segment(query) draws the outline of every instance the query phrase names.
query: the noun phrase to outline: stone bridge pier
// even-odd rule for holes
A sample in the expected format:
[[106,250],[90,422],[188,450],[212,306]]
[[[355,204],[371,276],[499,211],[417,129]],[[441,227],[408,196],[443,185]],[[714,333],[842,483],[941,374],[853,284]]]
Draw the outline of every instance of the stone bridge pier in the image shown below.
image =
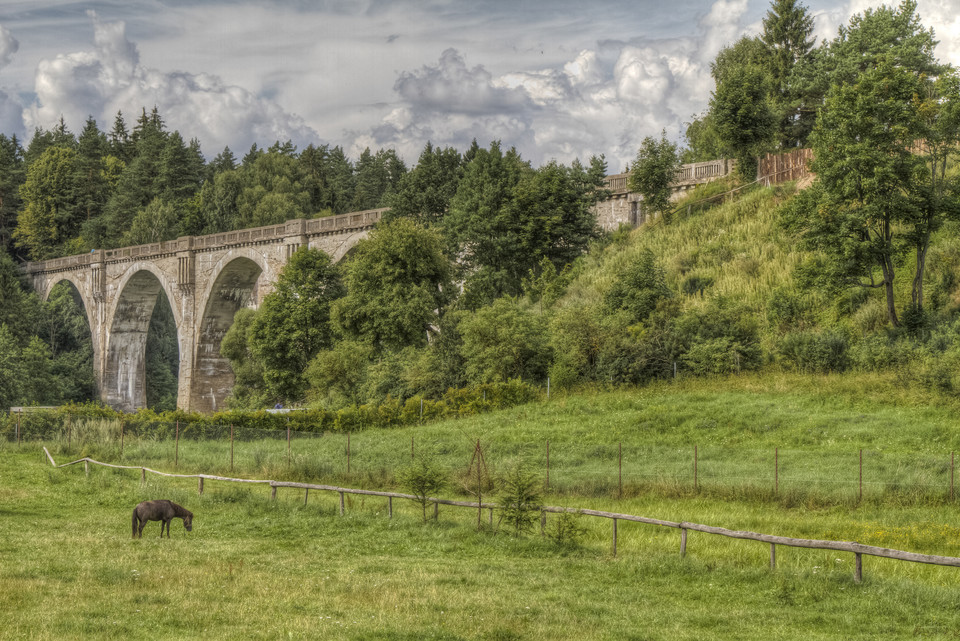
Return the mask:
[[169,302],[176,327],[179,355],[177,408],[192,411],[209,412],[221,410],[235,380],[228,360],[220,355],[220,344],[238,310],[244,307],[256,308],[272,287],[291,254],[303,246],[323,250],[337,262],[378,223],[384,210],[380,209],[324,218],[290,220],[284,224],[195,237],[183,237],[166,242],[108,250],[26,264],[25,271],[34,288],[45,300],[55,284],[68,280],[79,294],[91,328],[95,376],[103,402],[122,411],[133,411],[146,405],[145,347],[151,317],[161,290]]

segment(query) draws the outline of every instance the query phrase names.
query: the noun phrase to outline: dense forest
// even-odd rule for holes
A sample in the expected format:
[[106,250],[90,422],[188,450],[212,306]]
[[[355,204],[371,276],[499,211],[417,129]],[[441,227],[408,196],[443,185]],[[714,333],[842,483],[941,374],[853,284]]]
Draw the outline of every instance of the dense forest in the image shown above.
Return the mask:
[[[70,287],[61,284],[45,302],[24,287],[16,262],[382,207],[390,208],[380,226],[338,265],[320,251],[300,249],[257,309],[240,309],[221,346],[237,377],[230,403],[235,409],[304,403],[333,407],[417,396],[438,397],[451,388],[517,379],[554,385],[635,384],[668,376],[725,374],[770,366],[828,373],[857,367],[898,369],[938,389],[950,392],[958,287],[960,196],[955,162],[960,136],[960,83],[954,70],[936,60],[934,33],[922,24],[912,0],[855,15],[833,40],[815,45],[810,12],[794,0],[773,0],[758,37],[745,37],[721,50],[711,68],[715,84],[708,110],[687,125],[685,148],[648,136],[632,164],[630,184],[659,215],[642,229],[601,234],[590,208],[603,197],[604,157],[565,165],[553,161],[536,168],[498,141],[461,150],[427,145],[411,169],[390,149],[366,150],[353,161],[338,147],[253,146],[239,161],[228,148],[207,162],[198,141],[167,130],[158,109],[142,110],[131,130],[121,112],[105,133],[91,117],[76,135],[61,121],[52,131],[37,130],[28,144],[0,133],[0,404],[51,404],[95,398],[88,327]],[[740,190],[739,201],[719,208],[676,206],[663,193],[680,162],[736,157],[739,176],[704,188],[688,201],[753,182],[760,154],[800,147],[813,148],[816,182],[807,189]],[[148,404],[168,410],[176,404],[177,343],[168,304],[160,294],[148,339]]]

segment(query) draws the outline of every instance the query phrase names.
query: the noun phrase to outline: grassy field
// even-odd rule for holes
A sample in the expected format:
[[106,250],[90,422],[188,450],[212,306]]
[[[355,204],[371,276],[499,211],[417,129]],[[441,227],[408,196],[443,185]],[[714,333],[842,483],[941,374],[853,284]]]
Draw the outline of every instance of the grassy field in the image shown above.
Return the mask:
[[187,433],[177,446],[173,438],[126,437],[121,457],[118,424],[74,425],[69,445],[64,436],[48,445],[61,461],[88,455],[101,460],[172,470],[176,459],[179,471],[286,480],[305,480],[377,489],[391,487],[396,470],[410,462],[411,452],[433,451],[454,476],[467,473],[477,440],[481,442],[489,469],[495,474],[521,458],[540,475],[556,495],[599,498],[654,492],[675,494],[698,490],[736,498],[742,494],[779,500],[848,505],[863,500],[934,503],[950,496],[952,451],[960,450],[960,430],[955,429],[956,403],[897,386],[896,381],[872,374],[817,377],[770,373],[712,380],[683,380],[632,390],[555,396],[552,400],[465,419],[413,427],[342,434],[294,433],[288,446],[285,431],[235,430],[232,471],[229,427],[198,442]]
[[[153,477],[142,487],[139,472],[77,467],[54,470],[37,443],[0,448],[0,638],[13,638],[402,639],[744,639],[955,638],[960,632],[960,570],[864,557],[864,584],[853,583],[853,555],[778,547],[778,568],[768,569],[768,546],[691,532],[685,559],[680,559],[677,530],[620,522],[617,557],[610,553],[610,521],[580,517],[587,531],[576,546],[532,534],[519,538],[476,528],[475,511],[442,507],[438,523],[422,523],[416,504],[394,501],[394,519],[387,519],[385,499],[352,497],[340,518],[336,494],[311,493],[305,507],[302,491],[281,490],[275,503],[265,487],[208,482],[198,498],[195,480]],[[711,382],[572,397],[452,423],[353,436],[387,443],[381,456],[409,454],[409,436],[426,443],[458,432],[466,450],[455,454],[465,467],[475,437],[502,447],[545,440],[582,448],[643,434],[631,442],[670,449],[697,441],[763,449],[781,442],[801,452],[844,452],[866,439],[874,449],[895,453],[947,451],[954,446],[953,408],[877,392],[886,402],[871,399],[862,382],[835,382],[829,399],[817,393],[818,383],[766,379]],[[622,500],[609,491],[578,493],[576,483],[546,502],[797,537],[846,540],[925,553],[960,556],[960,509],[945,500],[902,500],[894,493],[870,500],[792,500],[756,494],[639,486]],[[194,531],[187,534],[177,520],[170,540],[158,540],[159,524],[150,523],[142,540],[130,540],[130,512],[138,500],[167,497],[195,511]],[[245,462],[237,476],[284,469],[262,457],[259,468]],[[123,453],[128,465],[148,449],[138,442]],[[583,467],[603,463],[606,457],[583,455]],[[705,412],[717,425],[699,425]],[[772,429],[747,431],[761,421]]]

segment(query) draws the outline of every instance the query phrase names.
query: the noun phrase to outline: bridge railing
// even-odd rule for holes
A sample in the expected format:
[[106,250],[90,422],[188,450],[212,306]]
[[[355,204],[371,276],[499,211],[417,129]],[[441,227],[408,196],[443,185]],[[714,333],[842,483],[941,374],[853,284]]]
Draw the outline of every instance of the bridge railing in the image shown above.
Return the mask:
[[[676,187],[707,182],[715,178],[726,176],[731,172],[735,161],[727,159],[720,159],[705,162],[682,164],[673,183]],[[607,176],[604,180],[605,187],[613,193],[626,193],[630,191],[628,186],[629,172]]]
[[193,237],[187,236],[168,241],[104,250],[98,250],[88,253],[26,263],[24,269],[28,274],[67,270],[102,262],[111,262],[173,254],[180,251],[212,249],[252,243],[273,242],[294,236],[330,234],[371,227],[379,222],[387,207],[313,219],[294,219],[281,224],[258,227]]

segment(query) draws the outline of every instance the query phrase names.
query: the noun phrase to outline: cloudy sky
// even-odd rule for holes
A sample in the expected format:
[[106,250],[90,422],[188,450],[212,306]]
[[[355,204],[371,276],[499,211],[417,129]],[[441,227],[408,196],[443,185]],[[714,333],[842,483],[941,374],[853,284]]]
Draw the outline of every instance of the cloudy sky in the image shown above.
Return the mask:
[[[632,159],[643,137],[665,131],[679,141],[684,122],[705,108],[712,88],[708,65],[722,46],[745,34],[758,34],[769,0],[295,0],[274,2],[235,0],[0,0],[0,132],[24,136],[38,126],[50,129],[61,117],[77,133],[90,114],[108,131],[118,110],[131,126],[142,107],[158,107],[169,128],[199,139],[208,158],[228,145],[239,157],[254,143],[264,146],[278,140],[342,145],[353,159],[365,148],[394,147],[411,165],[427,141],[463,150],[474,137],[484,146],[497,138],[537,165],[554,158],[564,162],[603,153],[614,172]],[[960,66],[960,0],[918,0],[921,20],[937,32],[940,59]],[[870,0],[807,0],[819,38],[832,38],[852,14],[881,3]]]

